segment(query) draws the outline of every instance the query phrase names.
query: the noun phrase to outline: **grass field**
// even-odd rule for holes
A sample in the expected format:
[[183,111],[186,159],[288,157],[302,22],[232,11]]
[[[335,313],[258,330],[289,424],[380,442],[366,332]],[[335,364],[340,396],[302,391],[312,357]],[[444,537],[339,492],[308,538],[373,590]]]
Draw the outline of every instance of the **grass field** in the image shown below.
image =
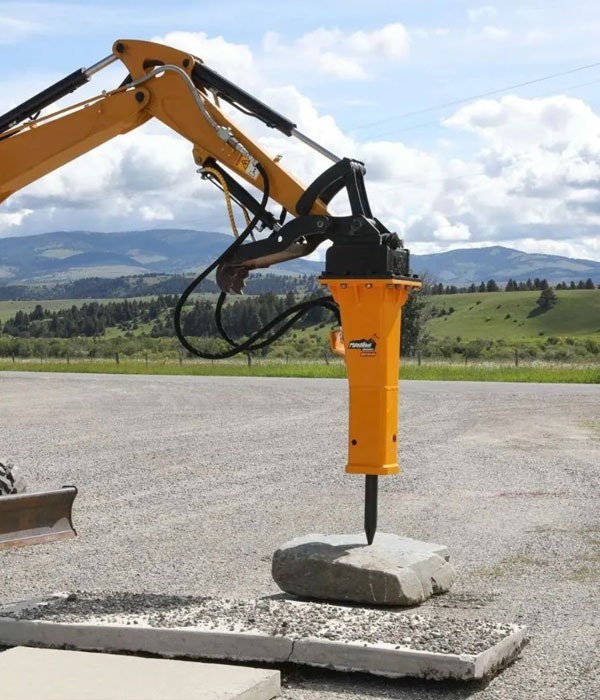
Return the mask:
[[[120,360],[118,364],[114,360],[76,361],[46,361],[32,360],[15,362],[0,359],[0,371],[30,371],[117,374],[191,375],[212,376],[264,376],[268,377],[339,378],[346,377],[345,365],[340,361],[336,360],[327,364],[323,362],[284,362],[263,360],[253,362],[251,366],[240,362],[227,362],[167,361]],[[403,362],[400,375],[402,379],[427,380],[561,383],[600,384],[600,365],[531,364],[517,367],[498,363],[479,363],[469,365],[439,362],[419,365],[414,362]]]
[[597,334],[600,338],[600,290],[556,290],[557,302],[553,308],[543,313],[535,313],[537,308],[536,301],[540,295],[540,291],[454,294],[450,295],[437,295],[430,297],[429,304],[439,310],[449,311],[451,307],[455,310],[448,315],[432,318],[427,325],[427,332],[435,338],[460,337],[464,340],[479,338],[494,340],[502,338],[508,341],[515,341],[541,336],[585,336]]

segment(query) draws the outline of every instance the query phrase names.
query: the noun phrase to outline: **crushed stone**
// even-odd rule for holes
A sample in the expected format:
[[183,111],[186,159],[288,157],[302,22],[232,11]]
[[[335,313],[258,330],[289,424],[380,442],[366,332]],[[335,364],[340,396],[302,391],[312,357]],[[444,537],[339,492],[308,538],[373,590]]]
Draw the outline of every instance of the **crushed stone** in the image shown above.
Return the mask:
[[447,617],[432,617],[408,611],[397,611],[263,598],[243,600],[188,596],[110,592],[99,594],[79,591],[65,596],[52,598],[40,605],[14,612],[0,610],[0,615],[22,620],[50,621],[63,623],[136,625],[155,628],[195,628],[206,631],[251,632],[271,636],[283,636],[295,640],[313,637],[339,642],[369,645],[382,644],[436,653],[476,655],[492,647],[519,628],[515,625],[480,619],[471,620]]

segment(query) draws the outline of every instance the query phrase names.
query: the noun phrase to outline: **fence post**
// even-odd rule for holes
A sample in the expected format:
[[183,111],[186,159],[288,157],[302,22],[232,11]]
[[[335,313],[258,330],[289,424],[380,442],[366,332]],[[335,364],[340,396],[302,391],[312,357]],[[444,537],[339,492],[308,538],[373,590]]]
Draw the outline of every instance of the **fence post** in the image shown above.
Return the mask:
[[178,351],[179,365],[182,366],[183,359],[182,357],[182,353],[179,349]]
[[519,355],[518,348],[515,348],[515,367],[518,367],[519,365]]
[[119,354],[117,351],[115,354],[115,361],[118,366],[119,364]]
[[148,352],[145,352],[145,364],[147,368],[148,365]]
[[468,360],[468,358],[466,354],[464,357],[464,362],[465,366],[467,366]]
[[421,350],[417,351],[417,363],[420,368],[421,365]]
[[70,355],[71,354],[67,353],[66,358],[67,364],[70,364]]
[[15,354],[13,353],[11,353],[12,361],[14,364],[16,361]]
[[323,353],[325,363],[328,367],[329,363],[329,359],[328,354],[326,350],[324,350]]
[[252,365],[252,356],[250,352],[248,352],[247,355],[247,361],[248,367],[251,367]]

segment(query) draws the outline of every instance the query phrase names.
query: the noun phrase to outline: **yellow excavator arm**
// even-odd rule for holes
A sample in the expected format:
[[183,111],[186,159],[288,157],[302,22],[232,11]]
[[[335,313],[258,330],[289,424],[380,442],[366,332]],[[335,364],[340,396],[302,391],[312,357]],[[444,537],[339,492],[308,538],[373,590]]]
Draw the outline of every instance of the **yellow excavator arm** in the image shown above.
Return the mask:
[[[173,48],[149,42],[119,39],[113,46],[113,54],[91,67],[74,73],[70,84],[79,86],[100,70],[120,59],[128,71],[127,79],[115,89],[43,117],[32,118],[26,113],[40,105],[45,106],[50,96],[54,101],[65,94],[65,85],[55,95],[40,93],[41,101],[30,106],[26,103],[0,118],[0,153],[2,168],[0,174],[0,202],[28,184],[117,136],[129,132],[155,117],[193,144],[194,161],[200,166],[211,160],[217,161],[259,189],[263,187],[256,163],[262,164],[270,180],[270,197],[295,214],[295,205],[306,189],[273,158],[231,121],[215,103],[214,96],[219,92],[202,76],[220,76],[206,67],[198,58]],[[251,96],[245,95],[277,126],[288,132],[299,134],[293,124]],[[321,203],[316,201],[311,211],[325,214],[328,209]],[[26,116],[29,120],[2,131],[3,127]]]
[[[323,241],[331,241],[320,283],[333,294],[317,301],[341,317],[343,340],[336,335],[335,350],[345,355],[350,385],[350,413],[347,472],[366,474],[365,507],[365,530],[370,544],[375,534],[377,507],[377,476],[397,472],[398,377],[401,309],[410,289],[421,284],[409,274],[409,254],[396,234],[389,231],[371,212],[364,183],[365,165],[353,159],[339,157],[297,130],[296,125],[209,67],[200,58],[164,45],[136,40],[117,40],[110,55],[87,69],[80,69],[0,117],[0,202],[34,181],[117,136],[128,132],[155,118],[190,142],[199,171],[254,216],[243,233],[183,294],[176,309],[175,324],[178,337],[189,351],[208,358],[182,334],[180,320],[181,309],[197,283],[214,270],[223,294],[240,291],[248,271],[309,254]],[[334,163],[306,187],[228,118],[220,107],[223,100],[281,133],[298,139]],[[41,111],[87,82],[92,76],[117,60],[125,66],[128,75],[118,87],[53,113],[41,115]],[[286,323],[279,319],[279,329],[266,341],[262,332],[240,344],[221,333],[231,348],[220,357],[263,347],[310,307],[305,303],[292,308]],[[341,192],[347,193],[351,214],[332,217],[327,204]],[[265,208],[270,198],[282,206],[282,215],[278,220]],[[246,241],[256,226],[272,231],[266,238]],[[263,194],[260,202],[241,183],[247,183]]]

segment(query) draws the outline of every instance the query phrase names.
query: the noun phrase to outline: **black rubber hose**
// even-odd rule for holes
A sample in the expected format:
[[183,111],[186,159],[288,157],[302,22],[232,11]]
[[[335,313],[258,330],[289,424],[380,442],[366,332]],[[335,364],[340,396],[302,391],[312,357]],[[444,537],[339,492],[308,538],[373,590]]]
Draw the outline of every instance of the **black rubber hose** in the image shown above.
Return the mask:
[[[333,312],[339,322],[339,309],[331,296],[305,301],[290,307],[277,316],[242,343],[238,343],[229,337],[223,326],[221,314],[223,305],[227,295],[222,291],[217,302],[215,313],[215,321],[221,337],[230,345],[231,349],[218,353],[209,353],[201,350],[190,343],[183,333],[181,325],[181,316],[184,305],[192,293],[198,286],[231,252],[235,251],[252,232],[259,220],[261,212],[259,211],[236,240],[210,265],[191,282],[178,300],[174,312],[174,322],[175,332],[182,345],[191,353],[204,359],[216,360],[229,358],[243,352],[252,352],[266,347],[282,336],[286,331],[304,315],[313,308],[320,306],[327,308]],[[261,165],[257,163],[257,167],[263,179],[263,196],[260,207],[264,213],[269,197],[269,182],[267,173]],[[259,342],[262,337],[279,324],[283,324],[273,334]],[[288,316],[292,317],[283,323]]]
[[[239,344],[232,340],[223,328],[220,318],[218,323],[222,337],[239,352],[250,352],[259,350],[269,345],[279,338],[304,315],[317,306],[322,306],[333,312],[339,323],[339,310],[332,297],[329,296],[305,301],[290,307],[275,317],[243,343]],[[284,323],[274,333],[260,343],[256,342],[273,328],[281,323]],[[293,316],[286,323],[282,322],[289,316]]]
[[[205,359],[226,359],[219,354],[213,354],[202,351],[191,344],[186,338],[182,331],[181,324],[181,316],[182,310],[189,297],[202,281],[215,269],[220,265],[231,252],[235,251],[252,232],[259,220],[259,216],[257,213],[252,219],[240,235],[223,253],[191,282],[181,295],[174,309],[174,328],[176,336],[184,347],[191,353]],[[261,209],[265,210],[269,197],[269,181],[267,171],[257,162],[256,166],[263,180],[263,196],[261,202]]]
[[[339,310],[336,303],[331,296],[325,296],[316,299],[308,300],[292,306],[285,310],[275,317],[259,330],[253,337],[260,337],[286,319],[290,315],[298,313],[271,336],[257,345],[252,344],[252,347],[246,348],[246,352],[262,349],[280,337],[302,316],[313,308],[320,306],[327,308],[335,314],[338,321],[340,321]],[[230,346],[235,347],[240,346],[237,342],[230,338],[223,326],[222,317],[222,310],[223,304],[227,295],[223,293],[220,296],[215,309],[215,321],[218,330],[221,336]]]

